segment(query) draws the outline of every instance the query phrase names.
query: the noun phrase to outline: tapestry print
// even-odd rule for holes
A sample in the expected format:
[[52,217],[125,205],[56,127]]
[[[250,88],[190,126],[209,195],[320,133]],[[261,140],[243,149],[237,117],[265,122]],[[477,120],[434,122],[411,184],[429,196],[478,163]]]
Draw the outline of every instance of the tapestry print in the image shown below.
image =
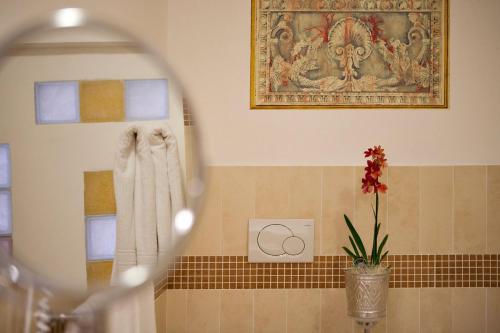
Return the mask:
[[448,5],[446,0],[253,0],[252,45],[252,74],[251,108],[268,108],[409,107],[443,108],[447,106],[447,25]]

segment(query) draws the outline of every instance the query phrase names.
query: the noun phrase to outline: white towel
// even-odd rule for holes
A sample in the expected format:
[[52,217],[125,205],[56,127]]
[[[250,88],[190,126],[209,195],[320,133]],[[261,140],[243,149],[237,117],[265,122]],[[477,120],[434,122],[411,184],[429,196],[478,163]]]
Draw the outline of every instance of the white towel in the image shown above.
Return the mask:
[[171,250],[171,246],[175,243],[175,235],[174,220],[176,213],[185,207],[185,201],[182,188],[182,176],[178,151],[177,141],[170,128],[167,125],[153,129],[150,139],[151,148],[156,176],[156,205],[157,223],[158,245],[158,255],[161,259]]

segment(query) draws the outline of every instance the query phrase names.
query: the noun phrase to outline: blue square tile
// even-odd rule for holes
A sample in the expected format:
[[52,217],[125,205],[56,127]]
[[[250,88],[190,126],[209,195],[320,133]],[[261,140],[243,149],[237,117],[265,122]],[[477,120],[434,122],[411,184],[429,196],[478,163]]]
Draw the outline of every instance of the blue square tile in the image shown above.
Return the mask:
[[10,235],[12,232],[12,212],[11,195],[10,191],[0,191],[0,235]]
[[0,144],[0,188],[7,188],[11,186],[11,171],[10,152],[10,148],[8,144]]
[[116,237],[116,216],[97,216],[95,217],[87,217],[86,222],[87,260],[106,260],[113,259],[115,251]]
[[35,83],[35,94],[36,120],[38,124],[74,123],[79,122],[79,86],[77,81],[61,81],[59,82],[39,82]]
[[168,106],[168,85],[167,80],[159,79],[153,79],[149,80],[129,80],[125,81],[125,107],[127,120],[144,120],[167,119],[169,115]]

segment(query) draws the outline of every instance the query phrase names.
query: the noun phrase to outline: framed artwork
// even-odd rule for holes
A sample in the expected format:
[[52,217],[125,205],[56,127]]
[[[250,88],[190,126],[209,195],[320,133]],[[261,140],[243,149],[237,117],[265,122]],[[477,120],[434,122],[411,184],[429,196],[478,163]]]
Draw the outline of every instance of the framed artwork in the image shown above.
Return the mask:
[[266,109],[375,108],[448,108],[448,0],[252,0],[251,81],[251,109]]

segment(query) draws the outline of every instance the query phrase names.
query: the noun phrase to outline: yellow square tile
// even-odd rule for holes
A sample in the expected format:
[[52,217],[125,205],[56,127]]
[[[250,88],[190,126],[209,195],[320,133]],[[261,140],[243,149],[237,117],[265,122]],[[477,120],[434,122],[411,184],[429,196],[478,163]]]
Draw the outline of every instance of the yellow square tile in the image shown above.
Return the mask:
[[87,264],[87,283],[89,287],[99,285],[104,285],[109,283],[111,276],[112,269],[113,263],[112,261],[88,261]]
[[112,171],[100,171],[96,172],[84,172],[84,200],[85,214],[86,216],[95,215],[99,215],[116,214],[116,207],[113,180],[113,175]]
[[104,80],[100,81],[80,81],[80,116],[81,122],[87,123],[94,122],[113,122],[122,121],[125,119],[124,102],[124,86],[122,81],[114,80]]

